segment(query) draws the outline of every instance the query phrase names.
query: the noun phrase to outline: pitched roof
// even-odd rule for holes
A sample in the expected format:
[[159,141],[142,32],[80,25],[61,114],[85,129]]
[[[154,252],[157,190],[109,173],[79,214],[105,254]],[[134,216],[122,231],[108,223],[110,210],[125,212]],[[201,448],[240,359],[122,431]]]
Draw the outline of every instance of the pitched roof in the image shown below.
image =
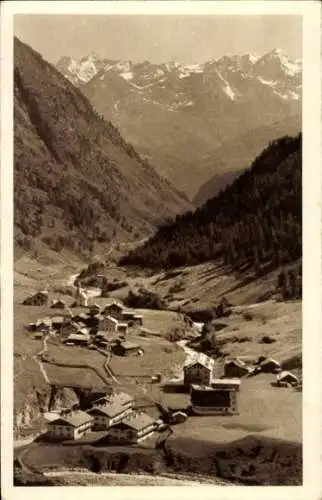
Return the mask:
[[77,334],[79,334],[83,336],[87,336],[89,335],[89,331],[88,328],[84,327],[81,327],[83,328],[79,328],[77,331]]
[[275,366],[280,366],[280,363],[272,358],[266,358],[266,359],[260,362],[260,366],[267,365],[265,364],[271,363],[277,365]]
[[108,308],[112,306],[116,306],[121,309],[124,309],[124,307],[121,303],[114,301],[111,302],[104,305],[104,308]]
[[106,316],[106,320],[107,319],[112,322],[116,324],[118,324],[118,321],[114,318],[110,316]]
[[214,365],[214,360],[206,355],[202,353],[196,353],[198,352],[195,353],[187,356],[187,357],[184,364],[184,368],[186,368],[192,366],[196,364],[199,364],[205,367],[210,370],[212,370]]
[[127,341],[125,341],[121,343],[122,347],[124,347],[126,349],[138,349],[140,346],[137,344],[132,343]]
[[83,424],[92,420],[93,420],[93,417],[87,413],[82,411],[76,411],[60,417],[48,423],[48,425],[66,425],[76,427],[78,427]]
[[48,317],[47,317],[43,319],[38,319],[36,322],[36,326],[44,325],[49,326],[51,326],[51,319]]
[[121,413],[124,409],[124,405],[129,402],[133,400],[133,398],[127,394],[122,392],[120,393],[116,393],[112,395],[107,398],[106,397],[102,398],[102,404],[96,404],[88,413],[102,413],[107,416],[112,418],[112,417]]
[[73,318],[78,318],[82,319],[87,320],[89,319],[89,315],[87,313],[83,312],[78,314],[77,313],[74,317],[73,315]]
[[154,420],[147,414],[143,412],[138,413],[132,414],[126,417],[122,422],[125,425],[135,430],[139,431],[154,423]]
[[238,367],[247,369],[246,363],[242,360],[238,358],[236,358],[234,359],[226,360],[224,364],[227,365],[232,364]]
[[223,385],[224,386],[228,385],[235,386],[240,386],[241,384],[241,380],[239,379],[234,378],[232,379],[228,378],[224,378],[218,379],[214,378],[216,379],[212,379],[212,387],[217,386]]
[[298,381],[298,377],[294,374],[292,372],[286,371],[282,371],[281,373],[277,374],[277,380],[280,381],[286,378],[286,377],[290,377],[294,380]]

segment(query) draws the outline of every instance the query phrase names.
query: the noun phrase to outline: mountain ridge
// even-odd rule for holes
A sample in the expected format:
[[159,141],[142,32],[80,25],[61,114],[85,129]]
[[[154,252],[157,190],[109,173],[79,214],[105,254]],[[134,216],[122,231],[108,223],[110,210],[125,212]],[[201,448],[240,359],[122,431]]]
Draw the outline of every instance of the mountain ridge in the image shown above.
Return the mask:
[[[152,163],[160,174],[167,178],[193,200],[199,188],[214,175],[224,176],[236,161],[236,156],[228,159],[222,171],[211,160],[220,146],[242,133],[266,126],[272,127],[279,121],[289,120],[289,125],[281,134],[294,134],[293,118],[301,119],[301,62],[291,60],[281,51],[275,49],[260,57],[249,54],[222,57],[199,64],[183,65],[177,62],[154,64],[147,61],[135,64],[130,61],[115,61],[97,56],[83,57],[81,62],[67,60],[64,65],[62,59],[58,64],[60,71],[76,85],[89,99],[97,111],[115,124],[140,153]],[[278,139],[279,133],[269,139]],[[260,140],[257,150],[263,146]]]

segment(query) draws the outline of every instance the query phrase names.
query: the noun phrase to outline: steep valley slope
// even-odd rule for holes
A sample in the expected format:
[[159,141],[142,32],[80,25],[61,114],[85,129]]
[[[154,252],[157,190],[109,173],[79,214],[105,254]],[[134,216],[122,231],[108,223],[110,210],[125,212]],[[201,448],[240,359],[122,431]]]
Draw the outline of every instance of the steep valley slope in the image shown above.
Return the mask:
[[27,251],[38,241],[57,251],[65,247],[76,253],[93,247],[93,242],[108,243],[112,239],[136,239],[150,234],[161,221],[189,207],[186,197],[167,181],[159,176],[149,163],[141,158],[131,145],[125,142],[117,129],[98,115],[83,94],[37,53],[15,38],[14,47],[14,157],[15,237],[17,245]]

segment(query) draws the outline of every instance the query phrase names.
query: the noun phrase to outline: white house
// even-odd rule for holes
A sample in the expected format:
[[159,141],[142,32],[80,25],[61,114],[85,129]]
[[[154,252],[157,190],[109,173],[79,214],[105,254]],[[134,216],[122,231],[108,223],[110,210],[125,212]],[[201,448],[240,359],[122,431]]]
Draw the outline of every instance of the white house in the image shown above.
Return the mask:
[[132,413],[120,422],[110,428],[109,433],[109,438],[111,442],[120,443],[138,443],[151,436],[152,436],[156,428],[156,423],[150,416],[143,412]]
[[61,440],[61,441],[70,439],[73,440],[79,439],[91,431],[93,422],[93,417],[87,413],[82,411],[72,411],[67,414],[63,415],[62,414],[59,418],[55,419],[48,423],[48,436],[55,440]]

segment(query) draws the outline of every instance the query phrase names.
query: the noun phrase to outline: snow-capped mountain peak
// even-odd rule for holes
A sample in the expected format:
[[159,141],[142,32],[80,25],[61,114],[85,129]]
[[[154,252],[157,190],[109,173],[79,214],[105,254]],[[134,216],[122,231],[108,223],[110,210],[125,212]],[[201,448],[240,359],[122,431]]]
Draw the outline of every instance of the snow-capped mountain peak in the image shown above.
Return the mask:
[[248,94],[248,88],[263,88],[265,96],[269,90],[273,99],[288,100],[299,100],[301,93],[301,84],[302,62],[298,60],[291,60],[283,50],[275,48],[261,56],[251,52],[228,55],[202,63],[185,64],[174,61],[158,64],[154,64],[147,61],[137,63],[102,58],[93,52],[77,61],[70,57],[62,57],[57,64],[57,68],[76,85],[86,85],[98,72],[103,85],[104,76],[111,72],[119,77],[130,86],[133,92],[146,93],[145,99],[173,109],[182,109],[182,103],[198,101],[187,89],[191,86],[193,93],[197,92],[209,84],[215,93],[216,99],[222,93],[226,100],[242,102],[250,98]]

